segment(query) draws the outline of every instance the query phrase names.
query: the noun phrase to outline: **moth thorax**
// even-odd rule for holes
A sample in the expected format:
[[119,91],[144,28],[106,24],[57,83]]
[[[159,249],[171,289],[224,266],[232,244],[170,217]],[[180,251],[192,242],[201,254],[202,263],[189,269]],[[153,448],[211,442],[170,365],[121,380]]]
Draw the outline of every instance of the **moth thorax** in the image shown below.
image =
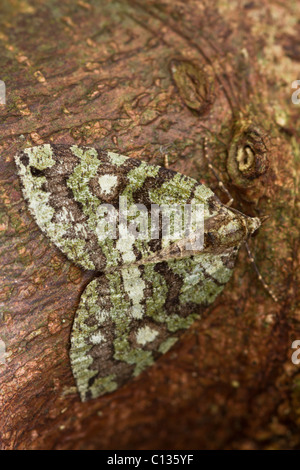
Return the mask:
[[260,218],[250,218],[241,214],[224,220],[221,225],[217,216],[210,224],[209,228],[206,232],[205,241],[205,247],[209,249],[213,249],[236,246],[247,239],[250,235],[260,227],[261,223]]

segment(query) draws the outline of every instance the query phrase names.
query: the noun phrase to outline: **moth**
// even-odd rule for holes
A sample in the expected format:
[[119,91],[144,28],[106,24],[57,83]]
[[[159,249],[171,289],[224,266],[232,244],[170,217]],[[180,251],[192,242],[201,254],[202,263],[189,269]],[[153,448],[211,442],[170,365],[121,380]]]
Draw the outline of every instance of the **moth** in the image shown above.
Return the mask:
[[[196,180],[174,171],[104,150],[88,147],[45,144],[21,151],[15,158],[24,198],[35,221],[45,235],[74,263],[84,269],[95,271],[95,276],[82,293],[72,328],[70,355],[71,366],[81,400],[85,401],[114,391],[147,368],[171,348],[181,335],[218,296],[231,276],[239,248],[261,224],[260,218],[251,218],[223,205],[210,189]],[[187,249],[189,235],[175,240],[161,237],[163,225],[159,218],[158,238],[137,237],[128,232],[126,237],[120,237],[120,229],[112,236],[103,237],[104,209],[113,208],[110,222],[120,215],[120,197],[126,198],[128,218],[133,221],[142,214],[130,211],[134,207],[146,208],[146,230],[152,216],[151,207],[166,204],[183,206],[196,204],[202,207],[204,224],[202,246],[195,249]],[[110,233],[112,223],[106,223],[105,233]]]

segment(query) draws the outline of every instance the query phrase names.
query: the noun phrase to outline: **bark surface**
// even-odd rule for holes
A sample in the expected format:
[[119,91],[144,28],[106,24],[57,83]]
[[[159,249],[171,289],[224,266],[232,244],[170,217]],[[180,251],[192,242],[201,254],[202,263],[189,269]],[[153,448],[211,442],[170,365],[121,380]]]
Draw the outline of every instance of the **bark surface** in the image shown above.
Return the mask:
[[[300,446],[300,366],[292,363],[292,341],[300,339],[299,284],[299,212],[300,118],[299,107],[291,102],[292,82],[299,79],[299,50],[300,17],[296,2],[281,3],[274,1],[151,1],[135,0],[105,1],[11,0],[0,5],[0,78],[7,86],[7,104],[0,106],[0,205],[1,302],[0,307],[0,408],[1,444],[3,449],[293,449]],[[277,304],[266,293],[249,261],[245,250],[241,250],[233,278],[210,309],[157,364],[125,387],[109,395],[84,404],[79,401],[69,363],[70,331],[80,295],[93,275],[74,266],[43,236],[30,215],[21,194],[13,157],[21,148],[47,142],[89,144],[162,165],[167,152],[170,167],[204,182],[226,201],[203,156],[202,137],[208,136],[212,160],[221,178],[234,197],[234,207],[251,216],[269,216],[250,245],[262,275],[280,300]]]

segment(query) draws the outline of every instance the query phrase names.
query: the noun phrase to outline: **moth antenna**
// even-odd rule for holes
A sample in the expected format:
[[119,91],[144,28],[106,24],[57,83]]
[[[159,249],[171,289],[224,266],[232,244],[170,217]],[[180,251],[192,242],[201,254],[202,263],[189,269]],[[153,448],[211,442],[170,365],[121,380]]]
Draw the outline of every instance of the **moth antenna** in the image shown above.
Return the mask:
[[229,200],[225,205],[229,208],[231,206],[234,200],[232,196],[219,177],[212,163],[208,153],[207,139],[205,138],[204,137],[203,146],[203,153],[205,158],[208,162],[208,166],[210,170],[211,170],[218,182],[218,185],[223,192],[225,193]]
[[170,144],[166,146],[160,146],[160,150],[159,148],[160,153],[164,155],[164,164],[165,168],[169,169],[169,157],[167,153],[165,153],[163,152],[168,150],[167,149],[172,145]]
[[275,302],[278,302],[278,299],[274,293],[268,285],[264,280],[256,264],[253,256],[247,242],[245,242],[245,244],[249,259],[254,268],[254,269],[256,272],[259,280],[263,286],[265,290],[266,290]]
[[164,164],[165,168],[169,168],[169,159],[168,154],[165,154],[164,157]]

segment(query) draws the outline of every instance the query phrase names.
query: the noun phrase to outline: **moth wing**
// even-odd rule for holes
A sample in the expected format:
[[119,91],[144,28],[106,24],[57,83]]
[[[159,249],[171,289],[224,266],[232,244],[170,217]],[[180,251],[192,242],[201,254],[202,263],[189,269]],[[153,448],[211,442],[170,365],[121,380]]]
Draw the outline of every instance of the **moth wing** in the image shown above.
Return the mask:
[[[45,144],[37,147],[26,149],[15,157],[24,197],[28,204],[31,212],[40,228],[68,258],[85,269],[90,269],[100,271],[128,264],[148,258],[162,249],[162,238],[160,234],[154,238],[150,232],[151,205],[169,204],[204,203],[204,216],[210,216],[221,210],[226,211],[210,189],[198,183],[193,179],[167,169],[113,153],[86,147]],[[119,231],[114,232],[112,226],[118,224],[120,196],[125,199],[132,223],[144,220],[142,204],[146,210],[148,234],[139,234],[137,239],[131,232],[122,237]],[[132,212],[140,204],[140,211]]]
[[129,266],[98,277],[89,283],[82,295],[72,328],[70,356],[72,369],[82,401],[97,397],[115,390],[153,364],[159,357],[170,349],[180,336],[215,298],[219,294],[230,277],[237,251],[234,247],[219,255],[203,254],[188,258],[138,266]]

